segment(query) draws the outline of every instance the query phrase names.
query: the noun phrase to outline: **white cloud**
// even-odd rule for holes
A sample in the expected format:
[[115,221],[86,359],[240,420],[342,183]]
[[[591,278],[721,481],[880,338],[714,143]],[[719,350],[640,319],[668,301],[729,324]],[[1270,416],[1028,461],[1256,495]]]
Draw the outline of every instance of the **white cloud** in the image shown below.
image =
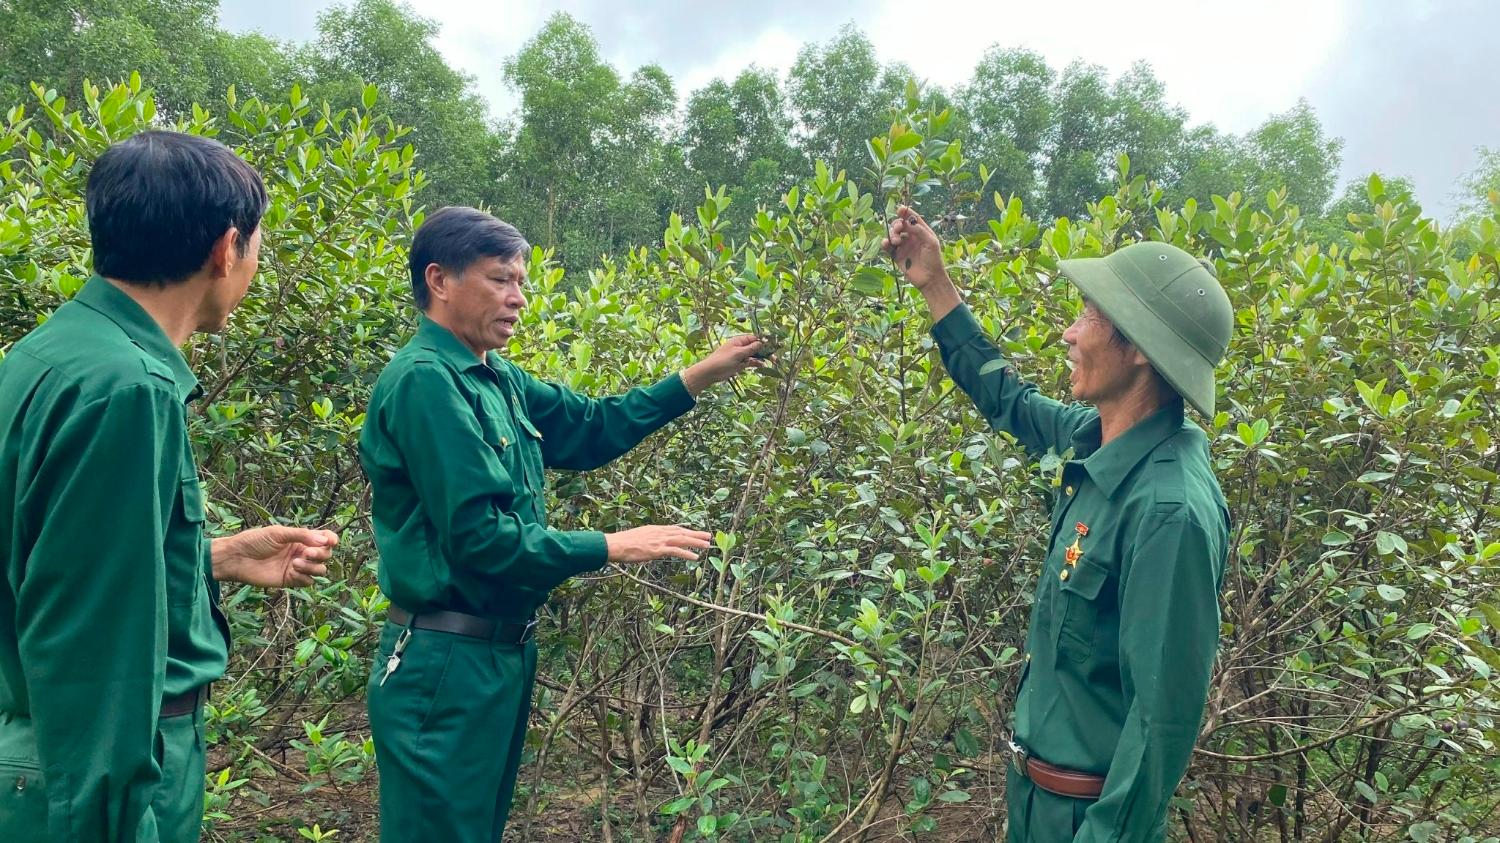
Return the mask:
[[1059,70],[1076,59],[1103,66],[1114,75],[1127,70],[1134,61],[1147,60],[1166,85],[1169,100],[1185,106],[1196,122],[1210,121],[1229,131],[1242,131],[1261,122],[1267,114],[1291,108],[1341,26],[1348,1],[1311,3],[1276,0],[1252,4],[1189,2],[1118,3],[1105,0],[1077,0],[1064,4],[968,1],[939,4],[939,11],[886,1],[867,29],[883,58],[903,61],[929,80],[948,86],[967,81],[983,52],[992,44],[1036,50]]

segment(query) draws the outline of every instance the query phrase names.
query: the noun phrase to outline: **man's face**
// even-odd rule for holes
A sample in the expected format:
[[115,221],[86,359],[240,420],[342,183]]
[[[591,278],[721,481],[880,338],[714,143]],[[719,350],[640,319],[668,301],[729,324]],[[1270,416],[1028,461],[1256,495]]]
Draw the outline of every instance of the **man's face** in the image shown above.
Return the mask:
[[198,330],[210,332],[218,332],[223,330],[231,313],[243,300],[258,269],[258,257],[262,241],[261,229],[258,225],[250,235],[244,256],[240,256],[232,243],[229,248],[229,265],[226,270],[226,276],[212,287],[207,300],[203,323]]
[[524,290],[526,283],[526,263],[523,256],[518,255],[510,259],[488,256],[475,261],[457,278],[448,277],[447,298],[443,305],[448,326],[466,345],[477,353],[503,347],[515,333],[521,311],[528,305]]
[[1083,312],[1064,332],[1063,339],[1068,347],[1068,359],[1071,365],[1070,385],[1073,397],[1097,405],[1125,394],[1142,374],[1141,367],[1149,365],[1134,347],[1116,334],[1116,329],[1091,301],[1085,300]]

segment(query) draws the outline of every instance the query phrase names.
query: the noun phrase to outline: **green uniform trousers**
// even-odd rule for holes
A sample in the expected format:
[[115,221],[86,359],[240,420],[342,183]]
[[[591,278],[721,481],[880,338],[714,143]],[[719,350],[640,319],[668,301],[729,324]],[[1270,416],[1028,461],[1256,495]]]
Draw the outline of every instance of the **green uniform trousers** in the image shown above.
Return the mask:
[[[140,843],[195,843],[200,839],[203,805],[206,752],[203,709],[199,707],[195,712],[158,720],[155,754],[163,778],[154,791],[149,812],[144,813],[133,838]],[[29,720],[0,715],[0,794],[0,840],[17,843],[57,840],[66,835],[49,832],[49,795],[36,756],[35,744],[30,735]]]
[[380,779],[380,838],[383,843],[415,843],[440,840],[450,843],[499,843],[508,820],[528,724],[537,657],[535,643],[511,644],[423,629],[412,629],[398,668],[387,677],[385,667],[403,627],[388,622],[382,633],[369,685],[368,705]]
[[163,779],[152,801],[152,812],[155,816],[161,843],[196,843],[200,838],[204,808],[204,787],[206,767],[206,749],[203,707],[199,706],[192,713],[162,718],[158,720],[158,739]]
[[1095,800],[1067,797],[1051,793],[1038,787],[1012,765],[1007,768],[1007,843],[1070,843],[1083,825],[1086,810]]

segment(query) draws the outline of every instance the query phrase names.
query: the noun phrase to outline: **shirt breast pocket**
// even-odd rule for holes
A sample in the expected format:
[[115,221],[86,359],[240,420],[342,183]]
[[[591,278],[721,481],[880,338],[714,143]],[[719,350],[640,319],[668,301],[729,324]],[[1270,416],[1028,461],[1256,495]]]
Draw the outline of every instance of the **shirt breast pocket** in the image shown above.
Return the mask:
[[1060,583],[1061,616],[1059,621],[1057,645],[1059,654],[1075,662],[1084,662],[1092,656],[1098,631],[1099,620],[1104,613],[1100,606],[1113,595],[1110,583],[1113,567],[1108,561],[1086,556],[1075,565],[1063,568],[1066,576]]
[[508,470],[513,467],[513,455],[512,450],[516,444],[515,434],[505,418],[483,414],[478,414],[477,418],[484,441],[494,450]]

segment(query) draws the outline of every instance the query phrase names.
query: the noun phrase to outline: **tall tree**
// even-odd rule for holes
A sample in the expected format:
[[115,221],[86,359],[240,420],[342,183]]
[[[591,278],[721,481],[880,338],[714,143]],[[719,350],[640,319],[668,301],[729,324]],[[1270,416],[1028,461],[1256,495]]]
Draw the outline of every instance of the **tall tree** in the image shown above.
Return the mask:
[[428,204],[475,204],[492,197],[497,143],[484,103],[474,91],[471,78],[451,68],[432,44],[440,29],[436,22],[416,15],[408,6],[387,0],[358,0],[350,6],[333,6],[318,17],[319,34],[307,58],[311,80],[308,93],[315,99],[325,99],[338,108],[357,105],[365,84],[375,84],[383,97],[378,108],[398,124],[411,127],[410,139],[418,153],[417,164],[429,177],[429,189],[423,197]]
[[564,263],[575,269],[591,263],[602,253],[650,241],[659,236],[681,161],[665,142],[673,133],[669,123],[676,106],[675,90],[667,74],[656,65],[638,69],[626,83],[602,58],[590,29],[566,13],[556,13],[504,68],[505,78],[521,95],[519,122],[505,159],[502,187],[511,214],[537,243],[561,248]]
[[1047,216],[1076,216],[1084,212],[1087,203],[1109,192],[1106,174],[1113,164],[1109,138],[1109,128],[1114,105],[1105,71],[1101,66],[1074,62],[1065,69],[1057,83],[1053,97],[1057,117],[1051,134],[1047,162],[1044,169],[1046,184],[1044,209]]
[[852,24],[846,24],[834,38],[823,44],[808,44],[801,50],[789,74],[788,87],[800,130],[802,151],[810,158],[824,161],[833,170],[844,170],[850,178],[862,183],[869,163],[866,145],[869,138],[888,129],[891,109],[900,104],[911,71],[898,65],[882,69],[869,39]]
[[1143,175],[1162,184],[1173,184],[1181,179],[1182,153],[1186,138],[1186,110],[1167,102],[1165,85],[1145,62],[1137,62],[1114,82],[1111,90],[1112,114],[1108,124],[1108,149],[1111,154],[1110,166],[1119,154],[1128,154],[1132,174]]
[[733,201],[729,213],[732,231],[742,231],[757,205],[770,203],[808,169],[791,141],[792,121],[776,74],[750,66],[731,83],[716,79],[697,91],[687,101],[681,143],[686,155],[688,201],[701,198],[703,187],[726,187]]
[[966,139],[965,154],[977,164],[985,164],[993,173],[988,188],[1007,197],[1018,196],[1029,206],[1040,199],[1039,173],[1054,114],[1051,89],[1056,75],[1040,54],[1026,49],[1004,49],[994,45],[982,57],[969,82],[956,92],[961,124],[956,131]]
[[1286,189],[1289,203],[1298,206],[1306,216],[1320,216],[1332,196],[1341,159],[1343,139],[1327,137],[1314,111],[1306,100],[1299,100],[1298,104],[1287,112],[1272,116],[1245,137],[1248,167],[1244,192],[1255,201],[1262,201],[1271,189]]
[[0,3],[0,101],[8,105],[30,101],[29,84],[36,80],[75,100],[85,78],[98,84],[126,79],[138,71],[147,85],[155,89],[158,108],[167,114],[183,112],[194,102],[210,98],[206,58],[215,42],[218,0],[9,0]]
[[1250,166],[1243,142],[1240,138],[1221,132],[1210,123],[1185,132],[1179,151],[1176,182],[1164,185],[1167,200],[1174,205],[1180,205],[1190,198],[1201,204],[1208,204],[1214,195],[1227,196],[1234,192],[1243,190]]
[[1491,206],[1492,196],[1500,193],[1500,149],[1481,146],[1476,150],[1477,160],[1475,166],[1460,181],[1461,189],[1457,211],[1459,218],[1473,217],[1486,213]]

